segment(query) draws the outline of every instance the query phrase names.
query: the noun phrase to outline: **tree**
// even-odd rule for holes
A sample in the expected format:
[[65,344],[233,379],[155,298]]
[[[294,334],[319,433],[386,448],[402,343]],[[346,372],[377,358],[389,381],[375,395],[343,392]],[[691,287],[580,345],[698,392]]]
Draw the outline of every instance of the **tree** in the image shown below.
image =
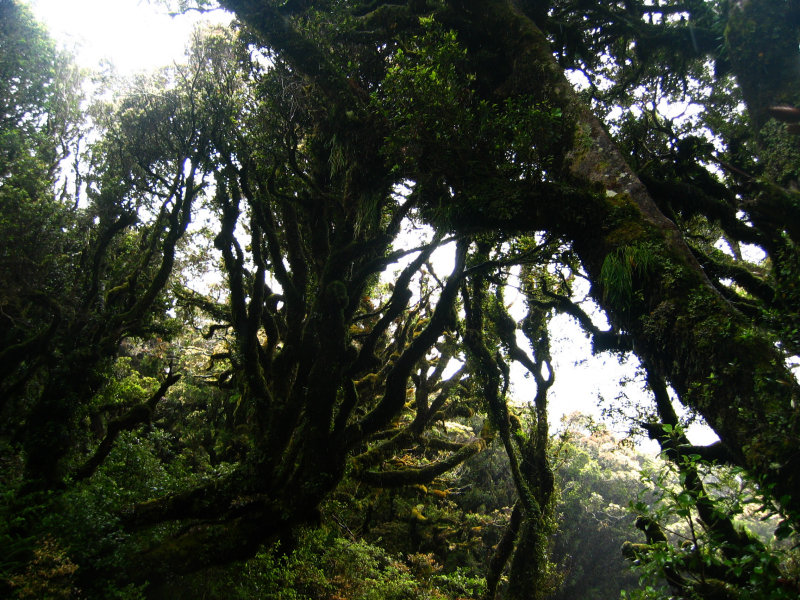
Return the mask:
[[[542,536],[552,494],[546,461],[546,411],[541,407],[528,440],[509,417],[504,389],[509,361],[530,362],[539,396],[549,388],[543,321],[555,311],[567,312],[580,321],[598,349],[632,352],[720,435],[724,461],[744,467],[767,488],[795,524],[800,503],[800,479],[796,447],[798,382],[785,363],[797,350],[797,201],[792,172],[796,43],[771,43],[766,30],[796,41],[798,6],[788,0],[772,13],[763,2],[619,2],[475,0],[371,2],[221,0],[241,21],[237,43],[211,36],[195,48],[192,75],[181,75],[173,93],[133,95],[122,108],[118,140],[133,141],[134,154],[105,152],[96,199],[109,199],[108,232],[124,229],[119,198],[159,198],[152,206],[132,204],[142,214],[165,215],[141,236],[152,263],[106,271],[136,274],[114,280],[104,300],[130,304],[101,318],[117,327],[79,340],[82,348],[107,340],[105,357],[155,303],[172,265],[173,248],[198,185],[186,172],[213,173],[215,190],[207,208],[219,219],[214,241],[222,263],[228,295],[219,302],[185,289],[178,294],[184,304],[207,314],[210,336],[227,330],[231,349],[212,357],[222,367],[217,384],[230,391],[244,422],[248,451],[230,475],[136,505],[124,517],[131,531],[172,522],[182,525],[132,557],[122,577],[156,579],[253,554],[265,540],[288,540],[296,526],[318,520],[318,506],[348,474],[366,484],[386,488],[427,483],[483,449],[494,435],[502,440],[512,463],[517,459],[522,547]],[[531,306],[533,359],[516,349],[517,326],[505,313],[502,290],[520,276]],[[469,410],[488,415],[482,435],[453,444],[431,430],[441,415]],[[609,315],[610,329],[598,329],[574,296],[576,279],[589,280],[591,297]],[[660,103],[688,98],[705,110],[695,121],[669,123],[659,112]],[[38,423],[70,394],[58,389],[31,422]],[[443,247],[455,248],[447,276],[431,257]],[[400,235],[405,227],[430,228],[410,249]],[[767,256],[760,265],[745,259],[742,244],[756,244]],[[511,559],[515,584],[538,576]],[[576,93],[566,73],[583,73],[589,88]],[[388,461],[408,454],[420,460],[392,469]],[[399,259],[407,260],[390,282],[386,270]],[[95,274],[88,303],[101,298]],[[792,121],[788,127],[766,118],[773,115]],[[746,101],[747,115],[735,108],[739,97]],[[138,273],[156,273],[144,285]]]
[[[457,326],[454,308],[467,260],[467,245],[457,241],[455,270],[444,284],[429,261],[432,252],[445,241],[441,234],[411,251],[391,247],[414,202],[392,191],[393,181],[376,148],[351,146],[356,133],[340,127],[309,89],[304,91],[287,65],[278,61],[266,71],[252,61],[242,73],[253,80],[240,97],[216,86],[227,85],[225,74],[237,73],[225,54],[215,54],[217,76],[208,80],[211,97],[234,99],[230,122],[244,126],[221,128],[212,140],[220,162],[212,208],[221,218],[214,244],[221,253],[229,292],[226,305],[216,306],[188,291],[183,299],[223,320],[212,327],[230,328],[236,338],[232,351],[218,357],[230,365],[230,379],[220,382],[234,388],[249,431],[250,450],[234,474],[201,488],[134,507],[127,521],[132,528],[177,518],[193,523],[178,540],[163,542],[139,557],[153,579],[179,569],[196,569],[220,559],[217,552],[193,553],[190,560],[179,559],[173,550],[201,545],[223,548],[228,557],[248,557],[266,538],[287,536],[294,526],[318,519],[318,505],[341,481],[349,455],[357,478],[369,484],[390,487],[427,482],[486,446],[481,437],[451,445],[423,435],[427,426],[455,404],[471,400],[456,394],[465,370],[443,377],[454,351],[451,332]],[[445,455],[427,466],[381,473],[372,468],[407,448],[429,446]],[[378,275],[390,264],[408,254],[416,254],[386,293],[381,293]],[[411,421],[397,421],[409,399],[412,382],[414,410]],[[245,248],[234,232],[243,225],[251,237]],[[375,162],[374,168],[361,173],[352,167],[365,159]],[[412,282],[419,296],[409,311]],[[367,447],[366,440],[378,440],[377,446]],[[254,90],[270,92],[252,96]]]
[[[517,235],[544,232],[570,250],[569,267],[590,279],[594,299],[610,314],[613,335],[621,338],[716,429],[732,463],[742,464],[770,484],[786,510],[794,511],[798,496],[793,449],[797,382],[784,366],[792,337],[779,337],[793,317],[790,310],[749,298],[758,281],[773,291],[781,280],[744,262],[710,257],[683,235],[684,222],[704,214],[702,205],[666,207],[666,189],[705,198],[707,218],[735,243],[754,238],[736,213],[744,209],[758,222],[759,210],[732,195],[740,171],[716,178],[701,164],[699,138],[673,131],[658,138],[671,160],[688,162],[692,169],[639,179],[635,157],[626,156],[627,130],[622,130],[620,148],[565,78],[565,67],[582,67],[590,78],[612,73],[617,86],[596,99],[607,106],[636,85],[648,85],[667,98],[696,77],[712,78],[713,87],[731,89],[720,48],[708,43],[727,21],[730,40],[739,9],[716,3],[655,7],[630,2],[587,13],[596,26],[578,39],[558,38],[556,30],[579,36],[573,3],[515,5],[506,1],[425,3],[273,3],[230,0],[222,3],[245,23],[255,45],[266,49],[274,66],[258,75],[260,93],[236,122],[243,126],[214,140],[220,159],[215,200],[222,224],[215,243],[222,253],[230,289],[228,325],[234,330],[237,346],[230,359],[243,402],[251,413],[254,450],[238,475],[192,494],[155,501],[134,510],[130,521],[141,525],[169,518],[217,520],[185,533],[182,544],[218,544],[229,552],[251,553],[260,541],[307,519],[340,479],[350,456],[371,439],[390,438],[353,463],[361,470],[416,437],[433,415],[416,391],[417,419],[398,430],[390,427],[406,401],[406,390],[426,369],[428,352],[460,328],[455,299],[462,282],[520,261],[558,262],[562,253],[529,249],[510,253],[501,245]],[[457,240],[455,268],[446,280],[437,277],[438,297],[414,328],[409,321],[386,338],[410,298],[409,280],[448,233]],[[437,233],[403,272],[380,310],[367,303],[379,273],[401,254],[392,243],[406,217],[433,225]],[[461,448],[439,466],[361,477],[380,485],[421,482],[481,447],[479,442]],[[780,245],[763,244],[772,261],[791,271],[792,229],[774,223],[754,228]],[[674,73],[657,72],[642,48],[648,46],[674,64]],[[751,194],[767,189],[790,203],[793,193],[770,181],[752,185]],[[233,234],[242,219],[250,232],[249,254]],[[553,304],[580,313],[566,296],[547,290]],[[163,565],[176,546],[155,548],[149,558]],[[231,496],[251,497],[246,508],[228,509]],[[703,60],[717,60],[720,73],[710,75]],[[726,285],[725,277],[733,272],[743,287]],[[688,48],[675,45],[687,35],[696,39]],[[471,243],[482,236],[489,238],[480,251]],[[402,183],[411,193],[398,195]]]
[[[161,385],[123,405],[99,405],[97,396],[113,379],[112,365],[124,341],[134,337],[171,336],[175,329],[166,312],[169,305],[166,294],[178,244],[190,221],[193,203],[205,187],[206,165],[200,125],[213,127],[213,120],[196,104],[182,101],[191,91],[190,70],[178,74],[171,90],[163,76],[148,90],[144,81],[138,94],[120,98],[114,108],[94,113],[94,125],[106,135],[79,158],[77,140],[83,133],[78,107],[81,78],[67,56],[62,56],[25,8],[15,2],[1,3],[4,83],[2,87],[4,158],[0,180],[0,226],[5,241],[0,264],[3,350],[0,377],[3,448],[13,459],[3,464],[3,565],[14,564],[43,533],[43,519],[56,508],[62,493],[72,484],[91,476],[108,454],[119,432],[148,422],[156,405],[179,376],[165,368],[160,374]],[[56,190],[59,170],[68,155],[78,163],[76,192]]]
[[[555,17],[572,18],[577,7],[563,2],[548,16],[544,7],[532,2],[517,8],[507,2],[377,5],[372,10],[344,5],[271,4],[233,1],[224,3],[326,100],[339,141],[357,136],[359,149],[393,140],[395,174],[414,182],[414,196],[435,225],[457,231],[551,231],[569,241],[594,285],[595,300],[608,311],[617,329],[631,336],[637,351],[716,429],[735,460],[775,482],[789,509],[797,496],[791,474],[792,400],[798,391],[761,319],[754,321],[724,298],[737,292],[704,270],[677,227],[657,206],[658,181],[646,188],[600,123],[565,80],[563,66],[579,65],[582,57],[550,45],[546,34],[560,25]],[[720,59],[707,47],[694,43],[686,52],[667,45],[676,38],[697,33],[696,19],[710,36],[729,17],[729,40],[740,9],[714,3],[697,3],[685,10],[684,22],[669,17],[680,9],[667,2],[663,8],[629,3],[589,14],[606,19],[600,35],[582,40],[592,56],[607,55],[620,70],[620,84],[661,83],[642,55],[637,57],[639,74],[623,67],[639,36],[662,34],[652,42],[656,51],[672,51],[674,61],[682,60],[685,68],[669,76],[685,82],[703,58]],[[503,156],[489,141],[500,141],[502,130],[481,131],[481,110],[495,111],[507,119],[521,102],[527,107],[542,105],[559,119],[556,127],[539,129],[548,139],[505,140]],[[430,15],[458,41],[461,61],[450,66],[440,64],[445,51],[413,48],[405,52],[406,41],[424,39],[425,17]],[[383,115],[370,110],[366,94],[378,99],[392,79],[413,86],[405,98],[389,97]],[[386,166],[364,161],[358,173],[375,181]],[[416,69],[393,69],[387,55],[419,62]],[[349,12],[349,26],[334,38],[329,29]],[[612,44],[609,35],[616,25],[629,42]],[[334,39],[325,38],[333,54],[321,52],[320,41],[326,33]],[[780,197],[791,198],[791,191],[771,187]],[[360,61],[353,61],[355,49],[368,54]],[[405,146],[391,132],[409,135]],[[585,68],[591,74],[598,72],[597,60]],[[369,151],[365,158],[374,162],[381,152]],[[425,95],[425,83],[441,87]],[[745,202],[727,209],[727,214],[749,205]],[[749,38],[750,45],[763,44],[763,39]],[[791,244],[791,232],[784,231],[785,243]],[[530,171],[510,178],[524,167]],[[369,120],[367,132],[358,128]]]
[[56,300],[49,297],[45,286],[60,284],[54,255],[73,250],[54,233],[60,228],[71,225],[68,207],[53,199],[60,163],[78,136],[81,117],[78,110],[80,91],[76,70],[67,57],[58,53],[54,45],[26,8],[9,0],[0,3],[1,24],[0,43],[3,53],[0,69],[3,81],[0,91],[0,202],[3,208],[0,226],[4,243],[0,260],[0,273],[4,289],[0,301],[3,311],[1,335],[3,342],[3,410],[12,400],[8,398],[9,376],[19,364],[25,364],[41,345],[60,317]]
[[[521,279],[530,310],[520,326],[534,353],[532,357],[523,351],[516,339],[516,324],[504,307],[502,289],[496,289],[494,302],[488,302],[486,296],[487,280],[475,275],[470,291],[464,294],[465,328],[465,344],[476,366],[475,378],[481,381],[490,422],[496,429],[505,449],[518,500],[513,508],[506,531],[497,545],[489,566],[485,598],[493,600],[506,563],[510,560],[508,598],[547,598],[560,584],[550,557],[550,538],[555,529],[555,479],[549,456],[549,433],[547,413],[547,394],[554,381],[550,360],[550,343],[546,323],[547,312],[536,304],[537,289],[546,288],[547,274],[536,274],[531,268],[522,268]],[[493,357],[489,347],[502,345],[509,359],[518,361],[534,379],[537,386],[526,432],[518,418],[512,417],[505,397],[508,385],[509,368],[499,351]],[[505,380],[502,393],[499,386],[501,375]],[[490,341],[487,332],[493,332],[496,337]]]
[[[771,501],[740,473],[738,482],[715,463],[720,456],[717,445],[701,448],[699,455],[686,436],[663,381],[648,370],[648,384],[654,395],[658,417],[657,422],[642,423],[650,436],[659,442],[664,457],[671,462],[672,469],[666,469],[654,479],[658,500],[649,507],[644,502],[637,502],[635,508],[640,514],[635,524],[646,536],[647,544],[625,544],[622,549],[625,556],[662,576],[676,593],[684,597],[745,598],[787,598],[796,596],[797,586],[787,568],[791,566],[783,549],[761,539],[735,520],[741,514],[755,520],[758,512],[775,506]],[[669,515],[680,517],[677,529],[685,529],[685,533],[677,533],[681,550],[671,551],[665,525]],[[791,529],[786,520],[773,530],[777,541],[789,537]],[[670,474],[677,475],[678,485],[672,486],[668,479]],[[675,523],[669,523],[675,538]],[[765,520],[775,513],[768,513],[760,519]],[[744,492],[748,484],[753,488]]]
[[[176,245],[190,221],[192,202],[203,188],[202,145],[196,144],[198,115],[178,114],[169,91],[161,93],[157,107],[145,93],[121,102],[105,140],[93,148],[91,160],[96,161],[86,179],[87,206],[65,206],[63,202],[45,198],[40,202],[62,216],[61,222],[49,216],[37,238],[25,240],[42,255],[41,262],[26,268],[33,276],[25,278],[14,298],[24,300],[18,318],[10,317],[8,357],[3,362],[5,401],[14,415],[14,437],[20,440],[25,450],[25,477],[31,489],[59,489],[69,469],[68,460],[79,438],[78,420],[86,417],[91,398],[105,383],[105,372],[125,337],[169,334],[163,315],[164,291],[173,267]],[[22,241],[14,246],[16,273],[23,272],[28,248]],[[26,212],[36,207],[36,199],[25,198],[21,206]]]

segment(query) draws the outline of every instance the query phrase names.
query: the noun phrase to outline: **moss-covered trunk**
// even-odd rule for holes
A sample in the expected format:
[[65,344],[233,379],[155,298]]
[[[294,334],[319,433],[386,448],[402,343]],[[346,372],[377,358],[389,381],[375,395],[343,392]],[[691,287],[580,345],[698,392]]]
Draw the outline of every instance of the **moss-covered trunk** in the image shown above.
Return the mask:
[[478,40],[472,51],[494,52],[494,62],[509,67],[477,73],[479,80],[502,96],[534,94],[546,98],[575,123],[573,146],[564,158],[560,178],[591,192],[580,199],[548,206],[538,190],[532,191],[530,204],[519,203],[512,226],[558,232],[572,241],[593,283],[592,293],[617,327],[633,336],[635,352],[671,383],[687,405],[705,417],[738,462],[770,484],[787,509],[800,510],[800,457],[796,451],[800,420],[796,406],[800,390],[773,340],[747,320],[715,291],[674,225],[659,210],[600,122],[575,94],[549,50],[546,39],[539,29],[507,0],[450,3],[456,11],[448,16],[465,41]]

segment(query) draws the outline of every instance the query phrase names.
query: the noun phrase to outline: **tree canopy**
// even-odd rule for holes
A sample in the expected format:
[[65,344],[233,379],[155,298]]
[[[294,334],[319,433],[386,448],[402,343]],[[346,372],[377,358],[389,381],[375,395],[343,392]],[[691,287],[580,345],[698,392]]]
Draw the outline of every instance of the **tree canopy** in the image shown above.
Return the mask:
[[[324,1],[219,0],[237,19],[234,28],[197,31],[185,63],[139,79],[88,110],[98,134],[77,162],[77,190],[57,193],[58,166],[80,134],[76,78],[24,7],[11,0],[0,0],[3,85],[0,89],[2,276],[2,440],[12,458],[4,474],[15,522],[1,533],[16,549],[3,560],[21,570],[57,510],[113,480],[114,451],[134,451],[130,436],[145,430],[171,484],[118,497],[103,527],[125,538],[114,585],[166,585],[172,577],[255,556],[265,544],[291,545],[299,526],[319,524],[322,508],[348,484],[386,490],[427,489],[493,444],[503,447],[516,500],[487,568],[485,597],[532,598],[552,597],[558,586],[549,539],[556,527],[558,494],[548,422],[548,393],[554,381],[548,324],[553,314],[568,313],[584,328],[596,351],[638,357],[652,402],[637,422],[674,462],[686,501],[722,558],[708,575],[688,560],[661,569],[667,584],[681,597],[781,598],[786,577],[777,562],[764,572],[742,558],[769,551],[735,524],[707,488],[699,461],[741,469],[783,520],[785,536],[800,523],[799,384],[790,367],[800,349],[798,139],[800,127],[799,3],[792,0],[628,0],[616,2],[492,0]],[[703,418],[721,439],[709,447],[693,446],[682,433],[678,405]],[[627,546],[626,556],[643,561],[668,540],[651,514],[637,521],[647,543]],[[532,381],[524,420],[509,402],[510,368],[516,362]],[[103,577],[98,547],[76,558],[85,581]],[[509,305],[510,289],[518,289],[524,308]],[[595,306],[606,313],[608,327],[596,325]],[[769,580],[773,595],[753,596]],[[182,9],[205,9],[209,2],[188,3]]]

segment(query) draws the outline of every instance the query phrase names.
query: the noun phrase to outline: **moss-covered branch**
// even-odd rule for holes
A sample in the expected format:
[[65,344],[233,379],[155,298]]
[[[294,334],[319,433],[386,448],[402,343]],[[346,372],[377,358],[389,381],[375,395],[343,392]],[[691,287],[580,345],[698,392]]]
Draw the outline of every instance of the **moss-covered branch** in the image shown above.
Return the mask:
[[370,411],[360,422],[349,427],[345,435],[350,445],[385,426],[402,407],[405,400],[406,383],[414,366],[436,342],[439,337],[452,322],[453,308],[462,279],[468,247],[466,240],[457,243],[455,266],[441,294],[428,324],[401,355],[387,375],[384,396],[375,408]]
[[485,449],[488,442],[482,438],[477,438],[469,442],[462,444],[460,449],[442,459],[421,467],[412,467],[389,471],[362,471],[354,473],[355,478],[362,482],[376,487],[387,488],[429,483]]
[[91,476],[106,458],[113,448],[114,443],[120,432],[131,430],[138,426],[149,422],[158,403],[165,395],[169,388],[179,380],[181,376],[170,372],[156,391],[145,401],[129,409],[121,416],[108,422],[106,434],[92,456],[81,465],[73,474],[73,479],[77,481]]

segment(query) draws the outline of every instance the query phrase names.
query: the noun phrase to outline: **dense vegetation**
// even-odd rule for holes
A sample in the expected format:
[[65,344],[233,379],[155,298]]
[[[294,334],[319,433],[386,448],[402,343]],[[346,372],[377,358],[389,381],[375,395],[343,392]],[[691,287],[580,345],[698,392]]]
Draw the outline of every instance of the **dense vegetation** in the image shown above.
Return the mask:
[[[800,4],[794,0],[627,0],[618,2],[510,0],[315,1],[219,0],[237,19],[233,27],[197,31],[184,63],[125,83],[80,73],[18,0],[0,0],[0,494],[0,593],[19,598],[659,598],[782,599],[800,594],[795,546],[800,517],[799,386],[790,366],[800,351],[800,142]],[[580,416],[553,432],[547,403],[554,380],[549,322],[563,312],[580,323],[596,352],[638,359],[643,401],[612,407],[661,446],[662,460],[648,460]],[[686,421],[702,417],[719,435],[719,443],[694,447],[685,434]],[[511,373],[519,369],[528,380],[511,402]],[[211,7],[199,0],[179,3],[181,11]]]

